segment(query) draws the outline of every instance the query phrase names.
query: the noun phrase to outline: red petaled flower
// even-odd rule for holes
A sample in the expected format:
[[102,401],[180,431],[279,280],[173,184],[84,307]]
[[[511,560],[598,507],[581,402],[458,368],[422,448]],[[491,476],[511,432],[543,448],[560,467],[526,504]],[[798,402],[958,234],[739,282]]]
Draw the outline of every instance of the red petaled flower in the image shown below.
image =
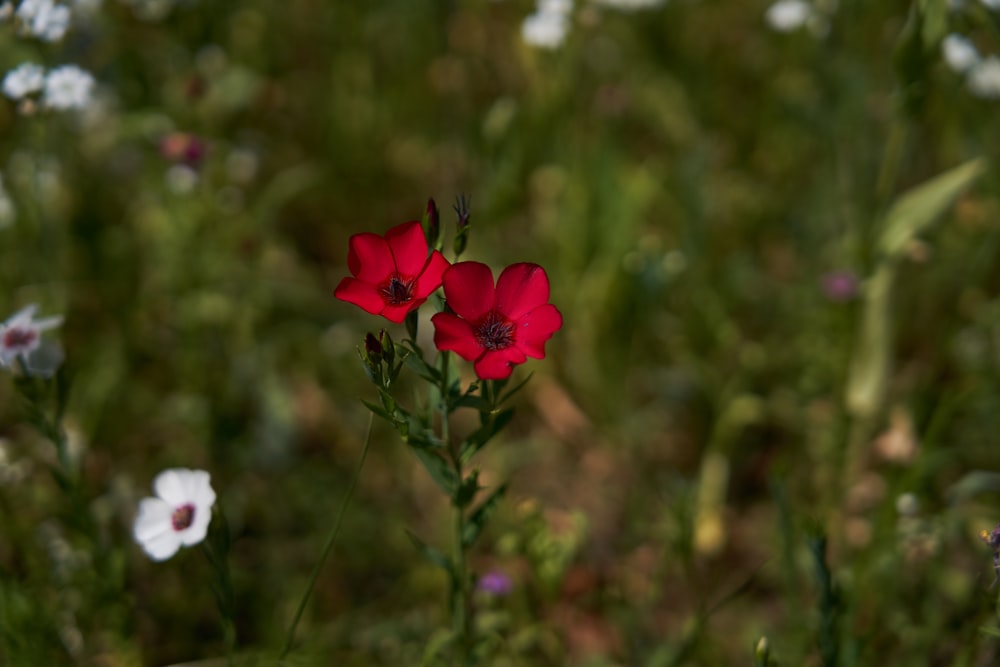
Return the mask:
[[493,275],[488,266],[477,262],[462,262],[451,266],[443,275],[443,285],[447,304],[454,313],[442,312],[431,317],[435,328],[434,342],[438,349],[455,352],[466,360],[474,362],[474,369],[478,377],[487,381],[509,378],[514,365],[525,362],[527,357],[545,358],[544,344],[562,325],[562,317],[557,308],[548,302],[550,291],[548,278],[543,268],[535,264],[521,263],[511,265],[502,272],[494,287]]
[[429,248],[420,222],[412,221],[393,227],[383,237],[373,233],[354,234],[349,241],[348,266],[354,277],[345,277],[334,291],[335,297],[358,306],[370,313],[383,316],[393,322],[401,323],[409,312],[420,306],[442,283],[442,276],[449,263],[439,251],[435,250],[428,255]]

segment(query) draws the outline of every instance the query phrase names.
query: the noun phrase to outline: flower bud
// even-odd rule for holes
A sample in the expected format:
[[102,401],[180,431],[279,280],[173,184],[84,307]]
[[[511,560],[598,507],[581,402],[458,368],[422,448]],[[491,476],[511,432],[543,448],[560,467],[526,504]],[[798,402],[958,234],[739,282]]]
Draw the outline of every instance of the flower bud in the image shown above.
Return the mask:
[[467,245],[469,232],[470,210],[471,200],[467,200],[463,194],[457,199],[453,207],[457,217],[456,232],[453,248],[456,258],[463,253]]
[[[366,357],[368,361],[376,364],[381,361],[383,353],[383,348],[381,342],[370,332],[366,334],[365,343]],[[380,333],[385,333],[384,330]]]
[[395,359],[395,355],[394,344],[390,336],[386,330],[382,329],[379,333],[378,343],[381,347],[382,352],[382,356],[388,368],[391,370]]
[[426,210],[422,221],[422,225],[429,247],[436,248],[440,234],[440,218],[439,211],[433,198],[428,199]]

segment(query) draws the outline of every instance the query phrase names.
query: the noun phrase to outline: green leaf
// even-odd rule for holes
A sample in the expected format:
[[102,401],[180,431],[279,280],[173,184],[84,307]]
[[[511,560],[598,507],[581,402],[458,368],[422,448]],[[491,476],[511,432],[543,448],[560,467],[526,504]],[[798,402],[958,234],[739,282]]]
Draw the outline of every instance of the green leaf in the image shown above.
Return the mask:
[[456,635],[453,630],[447,629],[442,629],[435,632],[428,641],[424,651],[420,665],[422,667],[433,667],[442,664],[440,660],[450,646],[454,644],[456,639]]
[[512,418],[514,413],[514,409],[507,409],[497,414],[490,419],[478,429],[468,436],[462,447],[461,452],[463,461],[467,461],[479,451],[492,437],[506,426]]
[[919,7],[923,19],[921,29],[922,44],[925,53],[934,52],[938,50],[941,41],[946,35],[948,31],[948,2],[944,0],[920,0]]
[[504,483],[490,494],[484,501],[470,516],[463,530],[462,538],[462,542],[465,547],[471,546],[478,538],[483,528],[490,517],[498,506],[507,489],[507,484]]
[[984,158],[977,158],[945,172],[902,194],[891,206],[886,215],[882,226],[883,230],[878,249],[889,259],[894,260],[900,258],[906,250],[908,244],[918,235],[923,232],[950,207],[957,197],[985,170],[987,163]]
[[892,328],[891,313],[892,285],[895,278],[895,265],[884,261],[865,287],[865,305],[860,324],[860,328],[850,366],[845,399],[848,410],[855,416],[869,416],[875,413],[881,406],[887,386],[890,371]]
[[474,469],[469,476],[461,482],[452,503],[460,509],[467,507],[473,500],[476,494],[481,488],[478,483],[479,471]]
[[435,482],[447,496],[452,496],[455,492],[458,482],[455,472],[450,468],[445,460],[432,451],[416,447],[410,447]]
[[948,497],[951,502],[958,502],[984,492],[1000,492],[1000,473],[977,470],[966,474],[948,489]]
[[405,530],[408,536],[414,545],[430,562],[446,571],[450,577],[454,578],[454,568],[451,560],[440,551],[428,545],[415,534],[409,530]]
[[407,355],[405,362],[416,374],[432,383],[439,384],[441,375],[439,370],[425,361],[422,357],[415,354]]
[[374,414],[394,424],[396,423],[394,416],[383,408],[383,407],[369,401],[362,399],[362,403]]
[[497,405],[501,405],[512,397],[524,387],[533,376],[533,372],[531,372],[520,382],[501,397],[497,403]]
[[461,396],[448,407],[453,408],[472,408],[481,412],[487,412],[493,408],[489,402],[480,396],[466,393]]

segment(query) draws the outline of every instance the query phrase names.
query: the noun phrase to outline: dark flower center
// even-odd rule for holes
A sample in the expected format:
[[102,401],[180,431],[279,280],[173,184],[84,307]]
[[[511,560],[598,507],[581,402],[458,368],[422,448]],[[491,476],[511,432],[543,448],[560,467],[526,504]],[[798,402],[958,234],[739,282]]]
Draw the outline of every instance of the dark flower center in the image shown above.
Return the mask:
[[195,512],[195,508],[193,504],[186,504],[175,509],[171,516],[172,525],[174,530],[179,532],[190,527],[193,522]]
[[414,285],[412,280],[405,280],[397,275],[393,275],[388,282],[379,287],[379,292],[388,304],[393,305],[399,305],[407,302],[411,300],[413,296],[413,289]]
[[486,349],[492,351],[506,349],[513,344],[515,327],[513,323],[497,311],[492,310],[480,320],[474,328],[474,334],[478,342]]
[[3,346],[9,348],[21,347],[29,345],[36,339],[38,335],[37,331],[30,329],[22,329],[14,328],[4,333],[3,338]]

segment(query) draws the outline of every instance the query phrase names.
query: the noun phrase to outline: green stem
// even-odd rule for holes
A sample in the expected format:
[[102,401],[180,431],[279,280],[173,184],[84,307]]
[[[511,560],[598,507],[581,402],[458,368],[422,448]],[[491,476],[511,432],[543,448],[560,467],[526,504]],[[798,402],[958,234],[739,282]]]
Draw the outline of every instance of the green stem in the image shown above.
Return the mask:
[[[467,604],[465,547],[463,543],[464,521],[463,509],[453,503],[453,544],[454,578],[452,584],[452,624],[458,647],[456,658],[457,665],[465,665],[469,644]],[[460,462],[458,472],[461,480]]]
[[283,663],[284,659],[290,652],[294,643],[296,629],[322,569],[334,546],[346,510],[350,503],[362,470],[371,441],[375,413],[371,413],[366,435],[360,457],[355,468],[346,493],[320,556],[312,572],[309,582],[300,602],[287,634],[285,645],[279,659],[279,665]]
[[467,580],[465,547],[463,541],[464,525],[464,512],[458,501],[457,496],[461,488],[464,475],[461,449],[450,441],[449,418],[449,353],[442,350],[440,360],[441,381],[440,390],[441,432],[443,441],[448,450],[458,483],[454,496],[451,500],[452,510],[453,545],[452,560],[453,568],[451,586],[451,602],[452,628],[458,648],[455,656],[457,664],[464,665],[467,661],[469,641],[467,605]]

